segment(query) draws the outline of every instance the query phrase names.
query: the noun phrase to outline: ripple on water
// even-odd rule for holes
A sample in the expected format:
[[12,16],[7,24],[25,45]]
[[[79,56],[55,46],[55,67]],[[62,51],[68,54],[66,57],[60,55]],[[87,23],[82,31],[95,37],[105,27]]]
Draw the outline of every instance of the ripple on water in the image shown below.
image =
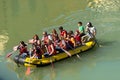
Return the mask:
[[114,11],[119,11],[120,10],[120,6],[119,3],[120,5],[120,0],[94,0],[90,2],[89,1],[88,7],[95,11],[103,13],[104,11],[107,12],[105,11],[109,12]]

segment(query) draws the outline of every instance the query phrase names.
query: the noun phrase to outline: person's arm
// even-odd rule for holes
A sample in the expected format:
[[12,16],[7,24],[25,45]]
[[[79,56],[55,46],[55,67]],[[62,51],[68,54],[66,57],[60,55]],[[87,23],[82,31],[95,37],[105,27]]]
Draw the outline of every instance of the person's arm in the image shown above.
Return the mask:
[[67,32],[65,30],[64,32],[64,38],[68,37],[67,36]]
[[36,53],[34,54],[33,55],[31,58],[35,58],[37,56]]
[[13,50],[16,51],[19,49],[19,45],[15,46],[14,45]]
[[96,28],[94,27],[93,35],[95,36],[96,34]]
[[76,46],[76,42],[74,38],[72,38],[72,40],[74,47]]
[[54,52],[54,46],[52,44],[51,47],[52,50],[49,55],[52,55]]

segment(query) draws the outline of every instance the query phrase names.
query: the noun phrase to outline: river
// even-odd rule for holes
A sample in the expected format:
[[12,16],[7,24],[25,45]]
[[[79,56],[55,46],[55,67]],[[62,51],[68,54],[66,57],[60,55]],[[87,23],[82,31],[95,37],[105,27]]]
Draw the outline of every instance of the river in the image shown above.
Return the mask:
[[[119,36],[120,32],[120,0],[0,0],[0,80],[120,80],[120,75],[119,77],[120,71],[120,40]],[[89,21],[93,23],[93,24],[97,29],[97,36],[98,43],[102,46],[100,47],[95,46],[94,48],[89,51],[85,52],[82,54],[80,54],[81,60],[80,60],[75,56],[72,57],[61,61],[56,63],[54,63],[54,68],[52,69],[51,65],[47,66],[48,67],[32,68],[32,72],[29,76],[25,75],[26,67],[22,66],[18,67],[17,66],[12,60],[12,59],[17,53],[18,52],[15,53],[8,59],[5,58],[6,54],[7,54],[12,51],[13,46],[17,45],[21,40],[25,41],[26,42],[30,39],[31,39],[34,34],[38,34],[41,39],[42,35],[42,31],[47,31],[50,33],[53,28],[55,28],[58,32],[58,28],[61,24],[66,30],[73,30],[75,31],[78,27],[77,28],[77,23],[78,21],[82,21],[84,26]]]

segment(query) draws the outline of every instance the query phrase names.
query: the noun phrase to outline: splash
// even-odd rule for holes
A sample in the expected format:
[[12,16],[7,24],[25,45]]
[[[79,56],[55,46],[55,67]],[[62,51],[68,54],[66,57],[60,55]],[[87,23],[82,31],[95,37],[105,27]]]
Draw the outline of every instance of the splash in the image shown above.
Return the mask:
[[111,12],[115,11],[119,11],[120,9],[120,4],[119,6],[120,2],[119,0],[94,0],[90,2],[89,0],[88,7],[95,11],[100,12],[105,12],[103,11],[108,12],[109,12],[113,11]]
[[0,54],[1,56],[5,48],[5,44],[7,43],[9,39],[8,34],[6,31],[1,31],[0,34]]

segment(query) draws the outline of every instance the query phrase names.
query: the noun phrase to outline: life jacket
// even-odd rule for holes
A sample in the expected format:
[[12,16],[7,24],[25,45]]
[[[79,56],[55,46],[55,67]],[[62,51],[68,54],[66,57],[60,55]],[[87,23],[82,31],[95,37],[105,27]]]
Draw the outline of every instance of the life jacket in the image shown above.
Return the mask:
[[[63,35],[67,34],[67,32],[68,31],[64,30],[60,32],[60,36],[63,37],[65,36]],[[65,37],[66,39],[67,35]]]
[[48,44],[47,41],[49,39],[48,36],[44,36],[44,41],[43,39],[44,43],[44,44]]
[[28,53],[27,48],[23,46],[19,47],[19,49],[20,55],[24,53]]
[[81,39],[80,35],[76,35],[75,38],[76,42],[80,42],[81,44]]
[[56,54],[56,52],[54,44],[50,44],[49,46],[48,44],[48,51],[50,54],[52,50],[51,46],[53,46],[54,52],[53,51],[52,55]]
[[52,37],[54,41],[59,40],[58,34],[52,34]]

